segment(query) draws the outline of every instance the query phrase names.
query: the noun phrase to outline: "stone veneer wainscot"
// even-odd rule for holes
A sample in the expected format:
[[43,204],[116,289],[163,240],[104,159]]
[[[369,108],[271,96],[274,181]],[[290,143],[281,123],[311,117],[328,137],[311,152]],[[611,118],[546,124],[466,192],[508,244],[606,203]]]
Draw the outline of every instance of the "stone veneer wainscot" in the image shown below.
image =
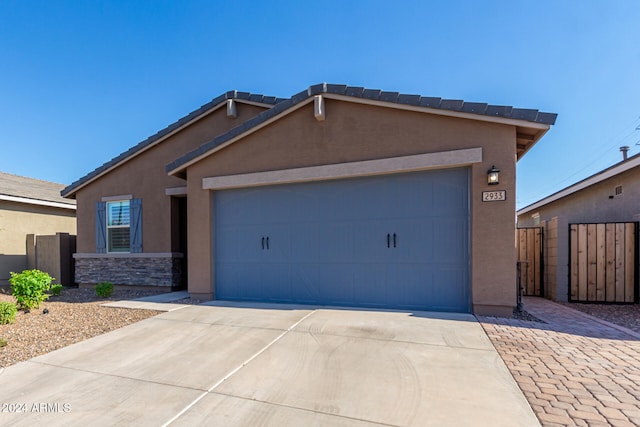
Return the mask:
[[183,254],[179,253],[166,253],[114,254],[74,254],[75,262],[75,278],[77,283],[84,284],[96,284],[107,281],[117,285],[170,287],[174,289],[181,286]]

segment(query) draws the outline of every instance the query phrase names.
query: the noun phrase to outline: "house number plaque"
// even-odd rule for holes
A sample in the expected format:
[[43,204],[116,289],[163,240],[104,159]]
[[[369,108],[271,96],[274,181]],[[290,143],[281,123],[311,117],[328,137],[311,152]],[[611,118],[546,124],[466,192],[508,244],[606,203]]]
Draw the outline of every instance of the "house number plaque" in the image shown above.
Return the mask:
[[504,201],[506,200],[506,190],[501,190],[497,191],[486,191],[482,192],[482,200],[483,202]]

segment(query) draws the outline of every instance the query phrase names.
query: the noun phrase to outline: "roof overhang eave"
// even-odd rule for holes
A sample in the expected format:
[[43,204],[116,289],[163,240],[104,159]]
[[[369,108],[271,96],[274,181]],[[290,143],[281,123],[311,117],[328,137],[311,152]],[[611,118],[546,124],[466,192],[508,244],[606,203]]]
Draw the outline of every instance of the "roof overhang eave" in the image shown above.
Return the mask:
[[[328,99],[333,99],[364,104],[437,115],[513,126],[534,131],[534,138],[518,156],[518,160],[550,129],[550,125],[541,123],[531,122],[526,120],[484,115],[472,113],[417,106],[406,104],[361,98],[331,93],[320,93],[319,95]],[[186,175],[186,169],[192,165],[240,139],[274,122],[313,101],[313,95],[261,123],[245,131],[201,154],[190,159],[176,167],[166,171],[169,175],[185,179]]]
[[518,137],[516,138],[517,150],[517,160],[519,160],[539,141],[550,129],[551,125],[545,125],[544,124],[545,128],[536,128],[536,131],[531,140],[527,140],[523,145],[518,142]]
[[555,201],[565,197],[617,175],[634,168],[640,166],[640,156],[638,156],[602,171],[597,173],[561,190],[554,193],[517,211],[516,214],[521,215],[540,208]]
[[18,203],[34,205],[52,207],[71,210],[75,210],[77,209],[75,204],[64,203],[45,200],[27,198],[0,194],[0,200],[13,202]]
[[[72,183],[72,185],[64,189],[60,193],[62,197],[70,199],[75,199],[75,193],[87,185],[115,169],[124,163],[139,155],[179,132],[199,120],[226,106],[227,99],[224,100],[178,127],[147,146],[146,146],[126,157],[97,174],[74,188]],[[273,107],[273,105],[242,99],[233,99],[234,101],[257,106],[263,107],[268,109]]]
[[216,152],[249,135],[263,128],[285,116],[299,109],[312,102],[313,102],[313,97],[309,97],[285,110],[239,134],[221,143],[185,162],[174,168],[167,171],[168,175],[185,179],[187,174],[186,171],[188,167],[194,164]]

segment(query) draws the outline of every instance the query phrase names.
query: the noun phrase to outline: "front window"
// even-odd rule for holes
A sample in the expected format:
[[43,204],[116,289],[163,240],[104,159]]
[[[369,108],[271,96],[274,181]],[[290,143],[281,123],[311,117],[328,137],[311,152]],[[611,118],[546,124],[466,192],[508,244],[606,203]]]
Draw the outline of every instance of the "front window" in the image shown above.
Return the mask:
[[127,199],[126,201],[119,201],[107,202],[107,236],[108,252],[130,252],[130,203]]

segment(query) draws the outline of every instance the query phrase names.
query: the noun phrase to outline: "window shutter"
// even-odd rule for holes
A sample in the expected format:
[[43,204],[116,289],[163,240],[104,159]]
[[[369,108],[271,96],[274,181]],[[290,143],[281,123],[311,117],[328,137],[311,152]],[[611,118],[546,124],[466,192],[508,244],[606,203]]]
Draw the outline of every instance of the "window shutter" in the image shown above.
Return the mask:
[[96,222],[96,253],[106,253],[106,202],[96,202],[96,216],[95,214]]
[[132,199],[130,202],[130,253],[142,253],[142,210],[141,206],[142,202],[142,199]]

